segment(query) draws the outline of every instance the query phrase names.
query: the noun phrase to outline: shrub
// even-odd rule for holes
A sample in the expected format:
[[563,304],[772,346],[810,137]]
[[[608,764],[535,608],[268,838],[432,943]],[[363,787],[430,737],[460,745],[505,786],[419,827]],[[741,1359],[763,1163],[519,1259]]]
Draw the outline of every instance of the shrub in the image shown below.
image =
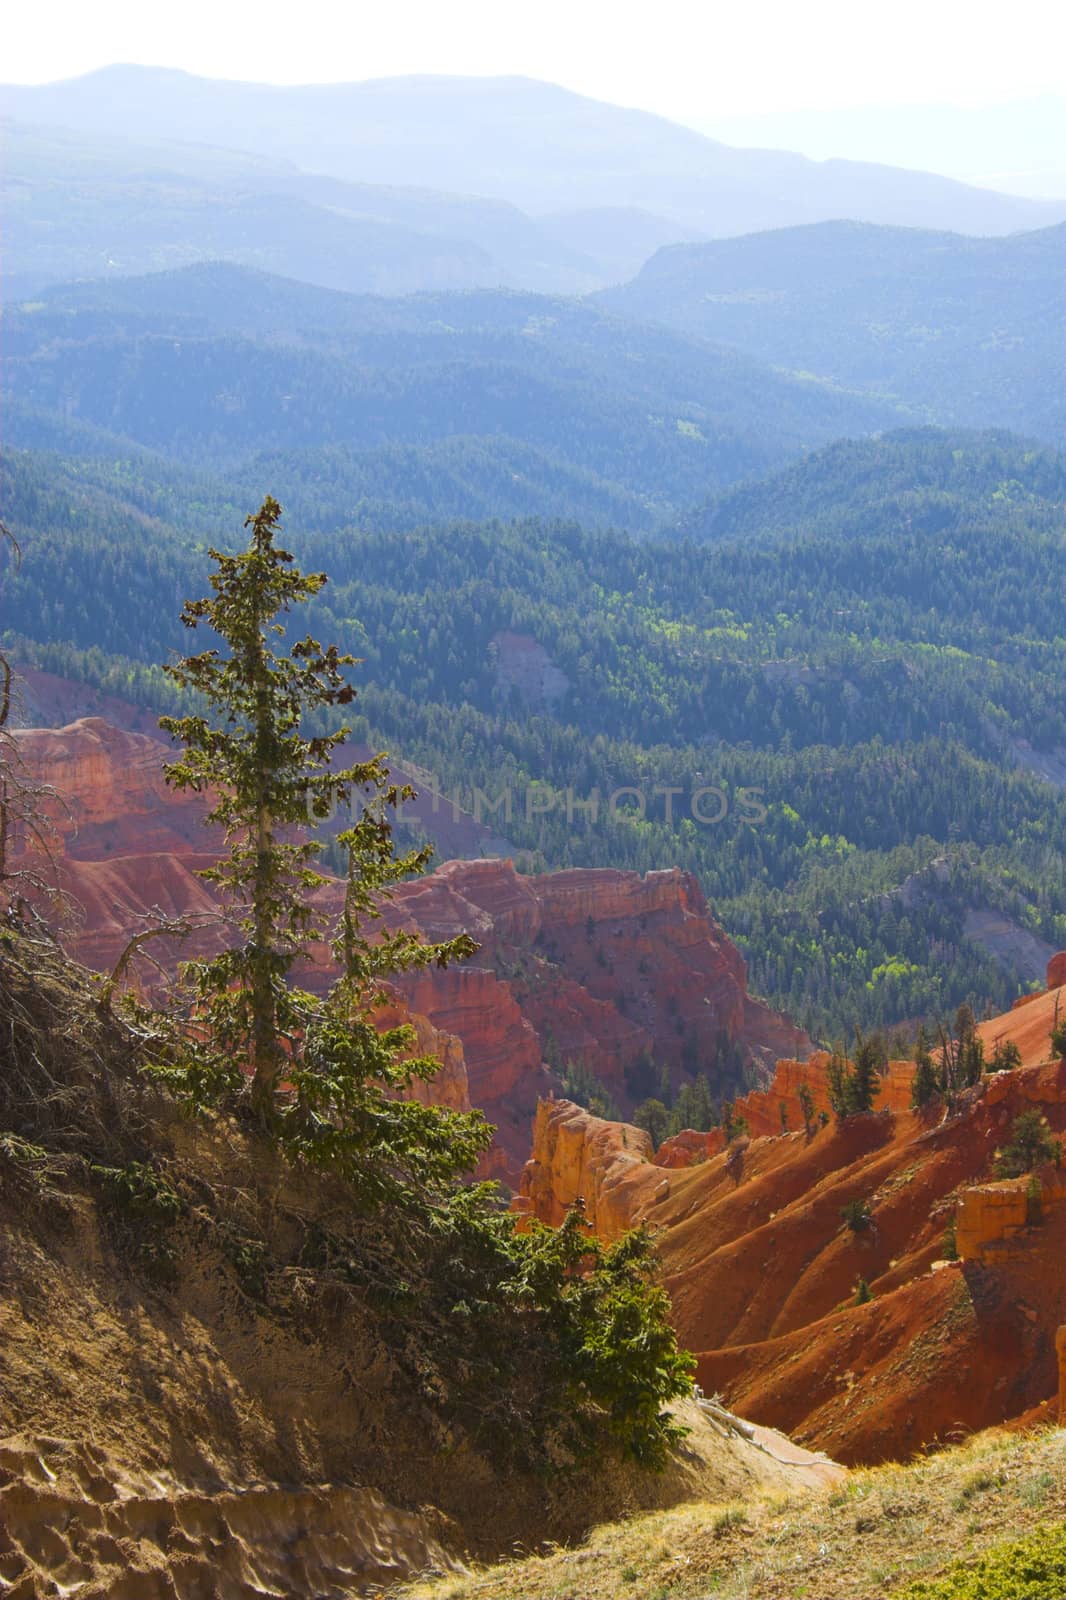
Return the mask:
[[1053,1136],[1046,1118],[1036,1109],[1018,1115],[1013,1124],[1010,1141],[1004,1148],[996,1152],[995,1167],[998,1176],[1005,1178],[1021,1176],[1032,1171],[1038,1166],[1050,1161],[1061,1162],[1063,1142]]
[[1057,1017],[1050,1035],[1051,1048],[1058,1057],[1066,1056],[1066,1018],[1058,1019]]
[[90,1176],[101,1190],[108,1207],[115,1241],[126,1256],[159,1281],[170,1282],[174,1276],[177,1254],[169,1232],[187,1211],[186,1202],[161,1172],[148,1163],[133,1161],[122,1167],[91,1165]]
[[977,1559],[955,1561],[938,1577],[914,1580],[900,1595],[900,1600],[1047,1600],[1066,1594],[1066,1523],[1046,1525],[1023,1539],[1000,1543]]
[[848,1228],[855,1234],[868,1230],[872,1223],[872,1212],[867,1202],[859,1199],[853,1199],[841,1207],[841,1218]]
[[860,1278],[856,1286],[855,1297],[854,1303],[858,1306],[869,1303],[873,1298],[873,1293],[868,1282],[864,1278]]
[[989,1074],[994,1074],[1015,1069],[1022,1065],[1022,1057],[1018,1045],[1012,1040],[996,1040],[991,1058],[986,1069]]
[[[602,1453],[605,1431],[625,1456],[651,1467],[663,1465],[670,1447],[685,1433],[663,1406],[691,1390],[692,1359],[677,1346],[665,1290],[655,1282],[654,1241],[643,1227],[606,1246],[590,1235],[577,1207],[558,1230],[535,1223],[520,1231],[513,1213],[486,1207],[484,1185],[458,1191],[446,1205],[410,1215],[386,1262],[375,1259],[358,1269],[384,1296],[390,1349],[401,1352],[413,1382],[425,1393],[436,1395],[469,1435],[484,1441],[498,1458],[511,1458],[535,1469],[550,1470]],[[383,1267],[392,1280],[387,1290],[380,1288]]]

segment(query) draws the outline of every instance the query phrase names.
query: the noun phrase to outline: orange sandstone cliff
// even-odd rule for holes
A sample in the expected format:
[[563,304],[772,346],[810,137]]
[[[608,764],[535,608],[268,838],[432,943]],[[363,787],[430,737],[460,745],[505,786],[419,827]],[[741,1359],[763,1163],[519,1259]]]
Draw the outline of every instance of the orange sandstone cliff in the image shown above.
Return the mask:
[[[427,877],[399,885],[384,910],[386,923],[419,929],[432,940],[470,931],[481,947],[473,960],[448,970],[416,973],[395,984],[396,1002],[423,1037],[441,1037],[445,1071],[428,1090],[449,1104],[481,1107],[498,1128],[494,1171],[516,1181],[527,1152],[538,1100],[561,1085],[548,1063],[581,1062],[602,1079],[622,1109],[631,1108],[625,1070],[646,1053],[679,1082],[686,1068],[714,1069],[722,1048],[764,1069],[780,1054],[804,1054],[810,1044],[800,1029],[747,994],[744,960],[713,918],[694,878],[675,869],[645,874],[589,868],[524,878],[507,859],[448,861]],[[110,970],[132,934],[163,913],[195,924],[186,941],[152,945],[165,962],[217,950],[228,936],[209,888],[195,873],[211,859],[212,839],[203,825],[206,798],[172,791],[162,779],[167,747],[152,738],[89,716],[60,729],[22,729],[15,735],[27,773],[53,793],[42,805],[54,828],[60,880],[75,914],[65,944],[88,967]],[[342,886],[333,879],[316,895],[326,922],[340,909]],[[328,953],[322,950],[318,964],[299,978],[313,988],[330,981]]]
[[[827,1102],[823,1057],[781,1063],[771,1089],[736,1102],[754,1132],[723,1151],[721,1133],[680,1135],[651,1157],[639,1133],[559,1102],[541,1106],[516,1208],[554,1224],[579,1194],[591,1222],[606,1239],[643,1220],[658,1230],[664,1275],[682,1340],[698,1354],[699,1380],[745,1416],[776,1426],[848,1463],[898,1457],[933,1442],[1022,1415],[1058,1394],[1056,1331],[1066,1320],[1066,1174],[1050,1165],[1030,1179],[996,1181],[994,1160],[1021,1112],[1037,1108],[1060,1137],[1066,1135],[1066,1061],[1051,1060],[1047,1024],[1034,1032],[1032,1017],[1066,1005],[1066,990],[1060,983],[1038,1001],[985,1024],[990,1037],[1016,1038],[1025,1064],[962,1093],[954,1113],[911,1111],[901,1062],[884,1082],[884,1109],[805,1132],[799,1121],[782,1135],[777,1107],[807,1081],[817,1105]],[[851,1201],[868,1207],[868,1223],[853,1230],[841,1216]],[[868,1284],[873,1298],[856,1304],[858,1281]],[[953,1222],[959,1260],[952,1260],[947,1234]],[[1048,976],[1062,976],[1058,957]]]

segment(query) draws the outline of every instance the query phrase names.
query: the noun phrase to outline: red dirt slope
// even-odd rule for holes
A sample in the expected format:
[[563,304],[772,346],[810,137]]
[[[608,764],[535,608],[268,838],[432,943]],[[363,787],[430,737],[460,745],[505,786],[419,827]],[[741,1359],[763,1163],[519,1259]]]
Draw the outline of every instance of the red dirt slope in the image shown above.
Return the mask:
[[[579,1192],[596,1227],[609,1238],[642,1218],[660,1229],[664,1274],[682,1339],[699,1354],[699,1380],[745,1416],[777,1427],[849,1464],[901,1456],[927,1443],[1016,1416],[1056,1393],[1055,1331],[1066,1317],[1066,1179],[1052,1167],[1040,1173],[1043,1220],[1027,1226],[1025,1182],[995,1183],[993,1160],[1021,1111],[1039,1107],[1057,1134],[1066,1136],[1066,1061],[1050,1061],[1046,1024],[1066,992],[1061,988],[988,1024],[989,1035],[1015,1039],[1033,1065],[989,1078],[963,1095],[952,1117],[897,1108],[847,1119],[806,1135],[803,1130],[743,1140],[695,1165],[663,1167],[641,1150],[638,1133],[559,1103],[542,1108],[519,1207],[554,1223]],[[841,1208],[854,1200],[869,1206],[870,1225],[855,1232],[842,1222]],[[946,1225],[957,1214],[962,1263],[943,1263]],[[772,1103],[796,1072],[784,1062],[781,1079],[765,1096],[748,1098]],[[873,1290],[870,1303],[854,1304],[860,1278]],[[672,1163],[684,1142],[706,1137],[688,1134],[664,1153]]]

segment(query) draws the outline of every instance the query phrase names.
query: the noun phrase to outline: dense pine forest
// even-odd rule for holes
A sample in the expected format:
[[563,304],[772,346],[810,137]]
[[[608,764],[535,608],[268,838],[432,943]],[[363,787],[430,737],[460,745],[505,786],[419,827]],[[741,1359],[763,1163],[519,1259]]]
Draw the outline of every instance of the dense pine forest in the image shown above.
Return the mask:
[[[331,572],[314,624],[360,657],[358,738],[424,768],[465,811],[512,795],[486,818],[533,870],[576,864],[691,868],[748,958],[753,987],[824,1038],[946,1014],[963,1001],[1002,1008],[1039,973],[1041,949],[1066,945],[1066,794],[1053,784],[1066,746],[1062,556],[1066,463],[1054,452],[1005,435],[916,429],[866,441],[839,441],[769,476],[724,491],[645,538],[550,517],[509,519],[475,445],[447,447],[496,517],[456,521],[448,476],[425,471],[421,525],[413,514],[343,515],[350,459],[339,456],[334,495],[317,472],[288,499],[288,536],[305,564]],[[25,548],[22,569],[5,575],[10,642],[24,659],[155,707],[174,703],[157,665],[182,644],[175,614],[209,542],[231,543],[263,459],[223,478],[127,444],[123,452],[10,451],[4,464],[3,501]],[[506,669],[500,635],[536,640],[554,673],[546,696]],[[986,937],[996,919],[1022,935],[1025,958]],[[609,806],[608,796],[627,786],[642,794]]]

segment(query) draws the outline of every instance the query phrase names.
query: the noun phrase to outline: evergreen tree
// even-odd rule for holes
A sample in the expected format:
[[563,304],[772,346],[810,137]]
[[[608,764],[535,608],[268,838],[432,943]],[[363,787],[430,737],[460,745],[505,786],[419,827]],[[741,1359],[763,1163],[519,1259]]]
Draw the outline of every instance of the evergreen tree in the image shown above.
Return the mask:
[[648,1133],[651,1139],[653,1148],[657,1150],[662,1142],[668,1136],[670,1125],[670,1112],[660,1099],[650,1098],[637,1107],[633,1115],[634,1124]]
[[[181,617],[190,629],[206,622],[229,649],[210,648],[167,668],[176,683],[199,694],[210,713],[161,718],[161,725],[186,747],[165,770],[169,784],[213,795],[206,821],[222,826],[228,853],[199,875],[214,885],[244,936],[243,943],[182,969],[192,993],[194,1026],[188,1029],[170,1082],[197,1105],[251,1104],[257,1119],[294,1159],[339,1171],[372,1199],[403,1191],[406,1182],[443,1184],[471,1167],[492,1136],[480,1114],[460,1114],[405,1099],[402,1091],[440,1069],[432,1058],[403,1059],[412,1042],[411,1029],[376,1029],[373,1012],[385,999],[382,984],[390,975],[463,957],[476,948],[467,936],[434,945],[409,932],[378,929],[371,939],[366,924],[380,921],[379,899],[396,880],[425,868],[427,849],[395,857],[388,812],[402,797],[379,757],[334,771],[331,760],[348,735],[346,726],[315,734],[306,725],[316,714],[354,699],[344,671],[353,659],[306,636],[280,652],[285,629],[277,618],[320,592],[324,574],[303,575],[276,541],[281,509],[270,497],[252,518],[249,546],[237,556],[211,551],[213,597],[187,603]],[[343,909],[332,945],[341,975],[324,1002],[291,985],[289,976],[324,938],[312,896],[327,881],[314,865],[322,843],[306,830],[359,792],[360,815],[339,838],[349,857]]]
[[924,1026],[920,1025],[915,1048],[915,1069],[911,1084],[911,1102],[914,1109],[920,1110],[934,1098],[938,1091],[938,1084],[936,1066],[929,1048],[928,1039]]
[[874,1100],[880,1091],[880,1052],[876,1040],[858,1035],[854,1064],[847,1083],[847,1114],[858,1114],[872,1111]]
[[814,1102],[812,1093],[807,1083],[802,1083],[799,1088],[798,1095],[806,1137],[810,1138],[813,1131],[814,1113]]

